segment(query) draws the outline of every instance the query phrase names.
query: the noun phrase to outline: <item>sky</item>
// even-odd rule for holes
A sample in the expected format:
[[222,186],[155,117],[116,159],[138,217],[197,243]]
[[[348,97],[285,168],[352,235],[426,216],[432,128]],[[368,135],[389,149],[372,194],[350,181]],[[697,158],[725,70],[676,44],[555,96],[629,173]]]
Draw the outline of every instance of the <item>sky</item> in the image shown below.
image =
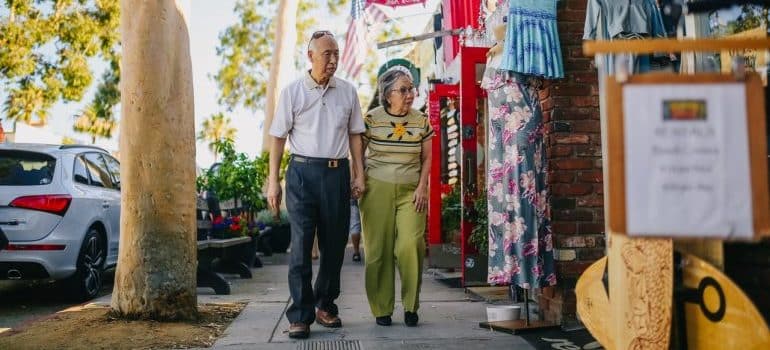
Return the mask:
[[[217,104],[217,86],[210,77],[216,73],[221,61],[216,55],[216,47],[219,42],[218,35],[237,19],[233,11],[236,0],[178,0],[189,22],[194,91],[196,135],[203,120],[216,113],[223,112],[231,119],[231,125],[237,129],[235,144],[237,151],[246,153],[253,157],[261,151],[262,137],[261,127],[264,116],[261,111],[254,112],[242,109],[228,112]],[[35,142],[60,143],[63,136],[71,137],[81,143],[90,143],[90,136],[72,131],[74,115],[83,108],[93,95],[95,88],[91,87],[82,102],[57,103],[51,111],[48,125],[44,128],[35,128],[17,124],[17,136],[25,135],[23,139],[17,138],[16,142]],[[440,0],[427,0],[426,6],[418,5],[399,8],[397,12],[391,9],[383,9],[388,15],[400,24],[405,35],[414,35],[422,32]],[[337,18],[327,13],[314,14],[316,18],[331,18],[327,23],[319,23],[319,28],[332,30],[342,46],[349,18],[349,4],[346,4]],[[206,144],[199,142],[197,146],[196,162],[199,167],[208,167],[214,160],[214,156],[208,149]],[[379,51],[378,61],[383,64],[387,59],[400,57],[414,45]],[[97,139],[96,144],[111,151],[118,150],[118,132],[110,139]],[[98,62],[93,62],[95,78],[99,77],[105,66]],[[357,85],[365,91],[372,87]],[[0,86],[0,100],[5,97]],[[1,8],[0,16],[4,15]],[[295,75],[301,74],[298,70]]]

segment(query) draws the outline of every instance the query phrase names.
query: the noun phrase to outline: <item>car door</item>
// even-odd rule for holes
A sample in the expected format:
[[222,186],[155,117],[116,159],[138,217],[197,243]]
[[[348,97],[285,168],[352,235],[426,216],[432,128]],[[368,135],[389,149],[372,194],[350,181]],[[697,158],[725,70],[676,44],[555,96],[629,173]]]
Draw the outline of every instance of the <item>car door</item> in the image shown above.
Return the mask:
[[107,263],[112,264],[117,258],[119,234],[120,230],[120,192],[111,173],[108,169],[106,161],[102,153],[94,152],[84,153],[84,159],[89,173],[92,192],[101,203],[102,216],[104,219],[104,224],[107,229],[108,248]]
[[[111,219],[116,228],[114,231],[114,237],[111,238],[111,243],[114,243],[115,253],[116,260],[119,246],[120,230],[121,195],[121,188],[120,165],[118,161],[110,155],[102,154],[103,158],[104,158],[107,170],[111,176],[113,181],[113,189],[116,191],[112,193],[117,195],[112,195],[111,212]],[[111,248],[110,252],[112,252]]]

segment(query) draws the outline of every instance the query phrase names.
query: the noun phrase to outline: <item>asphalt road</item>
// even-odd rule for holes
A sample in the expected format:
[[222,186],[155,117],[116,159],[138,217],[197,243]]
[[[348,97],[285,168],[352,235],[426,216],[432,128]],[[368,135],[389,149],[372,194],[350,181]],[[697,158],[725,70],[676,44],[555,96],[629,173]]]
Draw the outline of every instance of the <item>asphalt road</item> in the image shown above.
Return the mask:
[[[59,284],[50,282],[22,282],[0,281],[0,331],[4,328],[14,328],[37,318],[43,317],[75,305],[81,304],[67,299],[65,291]],[[100,293],[100,297],[111,293],[113,287],[114,269],[105,273],[105,285]]]

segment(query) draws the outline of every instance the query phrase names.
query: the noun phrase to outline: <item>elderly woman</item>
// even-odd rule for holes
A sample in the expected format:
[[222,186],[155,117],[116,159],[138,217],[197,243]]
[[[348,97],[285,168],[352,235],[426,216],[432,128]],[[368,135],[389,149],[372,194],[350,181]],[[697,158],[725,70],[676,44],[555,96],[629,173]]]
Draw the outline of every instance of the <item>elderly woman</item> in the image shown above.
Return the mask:
[[366,131],[364,135],[364,143],[366,151],[366,191],[359,202],[364,235],[365,265],[365,286],[370,307],[378,325],[387,326],[393,322],[391,318],[394,308],[395,270],[397,266],[402,286],[401,293],[404,312],[404,321],[407,326],[416,326],[418,322],[419,295],[425,247],[426,212],[428,200],[428,179],[431,155],[431,139],[433,132],[427,118],[420,112],[411,108],[416,92],[410,73],[395,69],[382,75],[378,81],[380,106],[369,111],[365,117]]

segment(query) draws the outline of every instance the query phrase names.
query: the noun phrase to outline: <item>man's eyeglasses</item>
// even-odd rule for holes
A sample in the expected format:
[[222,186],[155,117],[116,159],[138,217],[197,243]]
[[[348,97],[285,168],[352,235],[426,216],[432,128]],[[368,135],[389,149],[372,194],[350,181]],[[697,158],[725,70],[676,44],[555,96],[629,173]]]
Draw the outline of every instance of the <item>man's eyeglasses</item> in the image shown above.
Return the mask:
[[317,39],[327,35],[332,36],[334,36],[333,33],[327,30],[321,30],[314,32],[311,37],[313,39]]
[[392,91],[397,92],[401,95],[404,96],[408,94],[416,95],[416,88],[414,87],[400,87],[402,88],[392,90]]
[[334,36],[333,33],[327,30],[321,30],[314,32],[311,36],[311,38],[308,43],[308,51],[310,48],[310,44],[311,46],[312,41],[320,38],[324,36]]

